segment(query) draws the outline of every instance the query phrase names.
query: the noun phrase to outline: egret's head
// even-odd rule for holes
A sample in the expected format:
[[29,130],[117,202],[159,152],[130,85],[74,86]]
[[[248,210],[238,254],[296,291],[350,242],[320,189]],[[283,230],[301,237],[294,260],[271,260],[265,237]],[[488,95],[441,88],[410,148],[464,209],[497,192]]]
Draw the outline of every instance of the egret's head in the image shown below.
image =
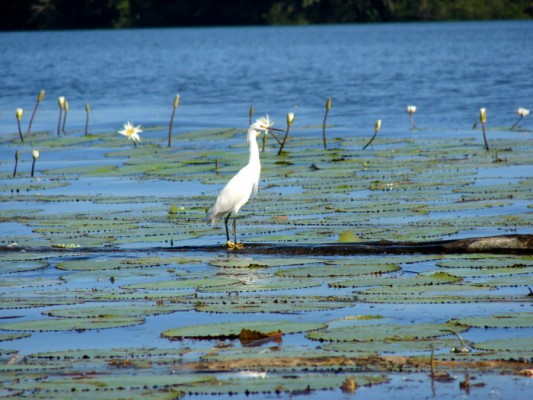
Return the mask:
[[256,122],[249,127],[256,131],[256,135],[259,136],[261,132],[265,131],[265,135],[268,131],[273,130],[282,131],[279,129],[273,128],[274,122],[274,121],[270,119],[268,115],[265,116],[260,118],[256,120]]

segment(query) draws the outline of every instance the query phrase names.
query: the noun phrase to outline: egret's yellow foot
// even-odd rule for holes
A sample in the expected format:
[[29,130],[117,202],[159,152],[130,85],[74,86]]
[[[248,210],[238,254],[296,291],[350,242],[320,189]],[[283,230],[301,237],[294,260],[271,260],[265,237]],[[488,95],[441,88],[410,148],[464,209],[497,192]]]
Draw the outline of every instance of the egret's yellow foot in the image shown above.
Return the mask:
[[226,246],[231,250],[239,250],[243,248],[245,246],[241,243],[234,243],[231,241],[227,241]]

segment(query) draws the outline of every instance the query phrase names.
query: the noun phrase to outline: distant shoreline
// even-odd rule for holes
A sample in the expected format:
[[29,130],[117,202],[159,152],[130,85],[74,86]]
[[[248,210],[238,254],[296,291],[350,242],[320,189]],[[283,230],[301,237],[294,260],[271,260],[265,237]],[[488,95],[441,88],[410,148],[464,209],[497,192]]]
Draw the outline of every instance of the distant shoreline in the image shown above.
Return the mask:
[[128,0],[102,2],[85,0],[74,1],[54,0],[29,0],[22,2],[0,2],[0,31],[98,29],[196,27],[259,26],[279,26],[362,23],[416,22],[490,21],[499,20],[533,20],[533,4],[527,0],[496,0],[481,3],[475,0],[458,0],[450,1],[428,0],[423,2],[412,0],[389,0],[385,1],[359,0],[286,0],[282,2],[274,0],[238,3],[221,0],[215,3],[205,0],[192,2],[185,0],[174,0],[163,2],[152,0],[141,0],[133,2]]

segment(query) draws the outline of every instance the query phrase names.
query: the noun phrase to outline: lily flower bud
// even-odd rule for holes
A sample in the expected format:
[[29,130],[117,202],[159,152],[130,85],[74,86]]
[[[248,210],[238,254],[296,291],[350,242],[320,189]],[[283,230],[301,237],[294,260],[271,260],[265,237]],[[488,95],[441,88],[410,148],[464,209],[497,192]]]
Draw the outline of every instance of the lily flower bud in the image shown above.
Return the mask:
[[485,125],[487,116],[486,109],[486,108],[481,108],[480,111],[480,120],[483,125],[484,123]]
[[288,113],[287,114],[287,125],[290,126],[291,126],[293,122],[295,117],[294,113],[290,112]]

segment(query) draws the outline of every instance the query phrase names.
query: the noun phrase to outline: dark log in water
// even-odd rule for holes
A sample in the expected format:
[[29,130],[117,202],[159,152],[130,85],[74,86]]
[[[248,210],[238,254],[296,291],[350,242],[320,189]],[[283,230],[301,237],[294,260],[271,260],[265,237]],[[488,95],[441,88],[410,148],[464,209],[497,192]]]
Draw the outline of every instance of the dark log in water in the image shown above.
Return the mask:
[[217,246],[183,247],[172,247],[171,251],[219,251],[223,249],[229,252],[236,252],[240,254],[255,254],[296,255],[307,255],[344,256],[364,254],[445,254],[483,253],[502,254],[533,254],[533,235],[515,234],[517,235],[507,235],[439,241],[419,242],[396,242],[384,240],[376,242],[331,243],[321,244],[295,244],[287,245],[279,244],[257,243],[245,244],[241,250],[229,250],[224,247]]
[[115,252],[120,253],[149,252],[157,251],[180,252],[205,252],[209,253],[224,252],[249,255],[254,254],[270,254],[290,256],[307,255],[342,256],[372,254],[454,254],[477,253],[506,254],[516,254],[533,255],[533,235],[527,234],[515,234],[486,237],[481,237],[439,241],[417,242],[396,242],[384,240],[376,242],[332,243],[318,244],[292,244],[288,245],[267,243],[246,243],[243,248],[238,250],[231,250],[222,245],[180,246],[158,247],[131,249],[126,249],[108,246],[104,247],[77,248],[49,247],[29,248],[14,246],[0,246],[0,251],[17,251],[48,252],[53,251],[103,253]]

